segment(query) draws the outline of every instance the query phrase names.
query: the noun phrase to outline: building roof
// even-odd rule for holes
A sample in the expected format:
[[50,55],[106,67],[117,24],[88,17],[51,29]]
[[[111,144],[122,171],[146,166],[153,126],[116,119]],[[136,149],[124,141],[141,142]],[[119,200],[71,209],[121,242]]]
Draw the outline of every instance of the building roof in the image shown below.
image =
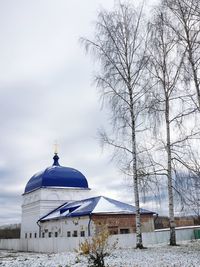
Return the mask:
[[[109,198],[102,196],[97,196],[99,197],[95,197],[86,199],[79,201],[73,201],[65,203],[56,209],[55,209],[46,215],[42,217],[39,221],[44,221],[68,217],[76,217],[85,216],[93,214],[135,214],[136,210],[134,206],[125,203]],[[140,209],[141,214],[155,214],[155,212],[149,211],[144,209]]]
[[57,154],[58,153],[55,153],[53,165],[49,167],[44,170],[33,175],[26,185],[24,193],[28,193],[34,190],[39,189],[45,187],[60,187],[79,188],[88,189],[88,183],[86,177],[79,171],[73,168],[60,166],[59,161],[58,163],[59,158]]

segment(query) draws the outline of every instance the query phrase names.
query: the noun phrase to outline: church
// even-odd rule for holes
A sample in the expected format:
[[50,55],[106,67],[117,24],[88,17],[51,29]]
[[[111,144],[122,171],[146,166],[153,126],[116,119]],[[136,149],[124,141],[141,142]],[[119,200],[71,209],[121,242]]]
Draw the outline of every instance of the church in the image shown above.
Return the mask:
[[[85,237],[92,236],[103,227],[106,227],[110,234],[126,234],[135,232],[135,207],[131,205],[103,196],[92,196],[92,190],[89,188],[87,179],[81,172],[73,168],[60,166],[58,154],[56,151],[53,158],[53,165],[33,175],[26,185],[23,195],[22,208],[21,235],[21,239],[49,238],[66,237]],[[150,232],[154,230],[154,212],[143,209],[141,209],[142,232]]]

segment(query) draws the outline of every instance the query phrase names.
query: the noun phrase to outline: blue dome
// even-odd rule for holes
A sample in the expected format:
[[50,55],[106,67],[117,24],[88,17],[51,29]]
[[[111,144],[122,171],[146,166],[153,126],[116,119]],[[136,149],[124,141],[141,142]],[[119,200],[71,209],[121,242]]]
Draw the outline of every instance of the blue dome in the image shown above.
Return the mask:
[[32,176],[30,180],[28,182],[25,188],[25,192],[23,193],[27,193],[34,190],[45,187],[65,187],[78,188],[82,188],[86,189],[88,188],[88,184],[87,180],[83,174],[77,170],[72,168],[60,166],[58,162],[59,157],[58,157],[56,153],[54,157],[54,162],[52,166],[47,168],[43,171],[39,172]]

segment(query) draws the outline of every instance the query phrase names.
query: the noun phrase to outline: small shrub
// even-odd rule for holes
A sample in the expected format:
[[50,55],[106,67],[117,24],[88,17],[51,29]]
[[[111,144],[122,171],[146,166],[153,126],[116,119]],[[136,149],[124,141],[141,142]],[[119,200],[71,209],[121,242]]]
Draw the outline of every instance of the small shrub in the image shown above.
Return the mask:
[[105,267],[105,263],[104,261],[105,257],[109,255],[113,247],[114,246],[109,246],[108,241],[109,234],[107,230],[105,230],[100,232],[90,239],[86,239],[85,241],[80,244],[79,249],[79,253],[84,256],[87,257],[88,261],[88,267]]

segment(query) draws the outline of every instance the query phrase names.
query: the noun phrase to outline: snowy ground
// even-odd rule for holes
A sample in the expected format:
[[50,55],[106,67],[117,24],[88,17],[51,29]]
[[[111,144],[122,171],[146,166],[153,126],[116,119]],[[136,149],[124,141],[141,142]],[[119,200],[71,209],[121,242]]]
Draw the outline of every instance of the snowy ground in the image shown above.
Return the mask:
[[[106,260],[107,266],[112,267],[147,267],[145,266],[154,267],[200,267],[200,240],[195,240],[181,243],[180,246],[175,247],[163,246],[152,246],[147,249],[141,250],[129,249],[123,250],[125,249],[115,250]],[[73,267],[87,267],[86,260],[82,257],[78,256],[76,252],[72,253],[66,252],[67,253],[50,254],[28,253],[19,252],[7,251],[0,250],[0,267]]]

